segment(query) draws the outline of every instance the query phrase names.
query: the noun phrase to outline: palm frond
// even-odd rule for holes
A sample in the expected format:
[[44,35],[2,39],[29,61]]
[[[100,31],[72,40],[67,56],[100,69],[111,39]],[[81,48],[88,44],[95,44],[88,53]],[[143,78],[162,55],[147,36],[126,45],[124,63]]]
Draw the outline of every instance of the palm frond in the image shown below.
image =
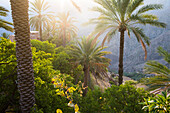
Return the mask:
[[161,47],[158,47],[158,53],[165,58],[163,59],[170,64],[170,53],[169,53]]
[[127,10],[127,14],[130,18],[130,16],[134,11],[135,10],[139,7],[137,6],[140,6],[143,2],[145,0],[132,0],[130,5],[129,5]]
[[164,65],[156,61],[148,61],[146,64],[145,68],[144,66],[145,73],[152,74],[160,75],[165,76],[170,76],[170,75],[167,74],[170,74],[170,69],[167,69],[169,68]]
[[13,25],[13,24],[4,20],[0,19],[0,28],[4,28],[5,30],[13,32],[13,28],[9,25]]
[[0,6],[0,12],[9,12],[9,10],[8,10],[2,6]]
[[[141,30],[141,29],[133,27],[131,27],[131,29],[135,35],[139,43],[140,42],[142,46],[142,47],[145,52],[145,59],[144,57],[145,61],[147,57],[147,50],[145,45],[142,39],[142,35],[144,35],[145,36]],[[149,45],[149,40],[147,40],[147,37],[143,37],[146,41]]]
[[144,13],[148,11],[162,9],[163,7],[163,5],[159,4],[150,4],[145,6],[144,6],[138,10],[137,14],[139,14]]
[[80,12],[81,12],[81,8],[72,0],[71,1],[72,3],[76,9]]

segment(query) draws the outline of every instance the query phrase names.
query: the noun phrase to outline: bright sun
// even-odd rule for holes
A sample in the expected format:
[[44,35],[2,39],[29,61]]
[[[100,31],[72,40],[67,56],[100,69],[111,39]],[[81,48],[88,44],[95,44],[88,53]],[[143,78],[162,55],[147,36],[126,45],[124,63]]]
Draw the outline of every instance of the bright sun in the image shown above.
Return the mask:
[[[55,6],[58,10],[62,12],[66,10],[72,9],[73,7],[72,8],[72,4],[71,0],[48,0],[49,3]],[[73,1],[74,1],[75,0],[73,0]]]

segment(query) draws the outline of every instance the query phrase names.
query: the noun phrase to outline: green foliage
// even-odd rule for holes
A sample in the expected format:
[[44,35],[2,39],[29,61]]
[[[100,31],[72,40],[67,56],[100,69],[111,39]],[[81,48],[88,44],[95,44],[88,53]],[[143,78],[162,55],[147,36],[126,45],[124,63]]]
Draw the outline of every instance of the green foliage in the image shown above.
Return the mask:
[[1,34],[2,37],[8,39],[10,35],[11,34],[8,34],[4,32],[4,33]]
[[0,107],[0,111],[2,111],[6,109],[10,103],[13,103],[13,107],[17,109],[18,109],[18,104],[19,104],[18,100],[18,96],[16,84],[16,75],[17,77],[16,66],[17,66],[15,52],[15,44],[13,43],[9,40],[1,37],[0,40]]
[[61,38],[58,37],[60,36],[54,36],[56,35],[49,37],[48,40],[49,42],[55,44],[57,48],[58,47],[59,47],[63,45],[63,42]]
[[[5,20],[0,18],[0,28],[4,28],[5,30],[13,32],[13,28],[10,26],[14,25],[10,22],[6,21]],[[5,8],[1,6],[0,7],[0,16],[7,17],[8,14],[6,13],[10,12]]]
[[[143,82],[147,85],[149,85],[149,90],[155,90],[153,89],[161,88],[168,89],[170,86],[169,81],[170,83],[170,70],[167,66],[160,63],[156,61],[148,61],[144,67],[144,69],[145,73],[150,74],[154,74],[157,76],[149,78],[148,79],[144,79]],[[170,62],[169,63],[170,59],[170,54],[162,48],[160,46],[158,49],[158,53],[163,56],[165,61],[169,64]]]
[[76,65],[73,63],[71,63],[72,58],[70,54],[68,54],[70,51],[70,46],[65,46],[67,47],[59,46],[61,47],[57,47],[55,50],[55,54],[53,54],[53,68],[56,70],[60,70],[61,74],[62,73],[68,74],[75,78],[74,83],[76,83],[77,84],[79,80],[82,80],[83,74],[83,70],[81,65]]
[[49,41],[42,41],[44,42],[37,40],[31,40],[32,47],[35,47],[37,51],[43,51],[47,53],[54,53],[54,48],[55,50],[56,45],[48,42]]
[[103,94],[102,93],[100,89],[101,88],[96,88],[92,91],[93,90],[89,90],[85,97],[81,97],[77,95],[74,95],[74,102],[78,104],[80,108],[80,112],[83,113],[102,113],[104,111],[103,108],[102,108],[105,103],[104,102]]
[[[52,61],[53,61],[51,53],[45,53],[44,51],[40,51],[40,49],[37,53],[35,48],[32,48],[33,56],[34,75],[35,77],[35,89],[36,109],[37,107],[36,112],[40,113],[44,112],[45,113],[50,113],[55,112],[57,108],[59,108],[66,112],[70,113],[74,111],[74,109],[69,107],[68,107],[67,103],[70,102],[67,99],[56,94],[56,91],[53,85],[51,79],[55,76],[53,75],[58,75],[61,73],[60,72],[53,69],[53,66]],[[17,77],[16,69],[16,65],[17,65],[16,61],[15,48],[15,43],[11,42],[8,39],[2,38],[0,40],[0,91],[0,111],[2,111],[6,110],[8,106],[12,106],[16,112],[19,112],[19,93],[17,92],[16,79],[17,81],[16,75]],[[72,84],[73,79],[68,75],[63,77],[67,78],[67,83]]]
[[54,55],[53,58],[54,58],[53,63],[54,69],[62,71],[60,72],[63,73],[71,74],[72,66],[72,65],[69,60],[71,59],[69,55],[64,51],[60,52],[59,53]]
[[124,73],[124,76],[130,77],[132,79],[138,81],[143,78],[145,78],[145,74],[141,73],[137,73],[135,72],[133,73]]
[[[75,45],[71,46],[70,54],[72,58],[71,60],[75,65],[77,64],[82,66],[83,67],[84,75],[84,81],[85,87],[86,87],[88,83],[90,87],[90,83],[87,82],[91,80],[87,80],[86,78],[90,79],[90,72],[93,73],[94,76],[101,76],[99,77],[107,76],[107,69],[110,61],[111,60],[103,56],[111,53],[103,50],[108,47],[105,47],[98,46],[98,42],[97,39],[88,37],[84,37],[80,40],[82,41],[77,41],[78,45]],[[98,73],[100,74],[96,74],[96,72]]]
[[112,85],[111,88],[106,89],[105,91],[104,98],[106,99],[105,102],[104,106],[105,110],[105,113],[135,113],[133,112],[138,113],[143,113],[142,106],[137,103],[144,101],[143,100],[143,98],[149,96],[147,92],[142,89],[136,89],[134,86],[127,84],[118,86]]
[[75,110],[72,108],[68,107],[67,103],[70,102],[64,97],[60,96],[56,94],[56,91],[53,84],[50,82],[49,84],[47,81],[43,81],[40,77],[36,77],[35,80],[35,87],[36,85],[35,94],[36,102],[38,109],[43,109],[41,110],[45,113],[52,113],[56,111],[56,109],[60,108],[61,109],[64,111],[70,113],[68,112],[72,112]]
[[116,86],[117,85],[112,85],[110,88],[106,89],[104,93],[102,93],[100,89],[96,88],[93,91],[89,90],[89,91],[85,97],[79,97],[78,95],[74,95],[74,102],[78,104],[80,108],[80,112],[83,113],[143,113],[142,107],[144,107],[138,102],[144,102],[144,98],[147,98],[149,95],[149,93],[145,91],[146,90],[140,88],[138,89],[130,84],[132,83],[130,82],[129,82],[124,85]]
[[165,50],[161,47],[156,48],[158,49],[158,51],[159,55],[164,57],[164,60],[170,64],[170,53],[167,53],[169,52]]
[[146,101],[142,103],[139,103],[145,105],[143,106],[145,107],[141,108],[150,113],[169,113],[170,109],[170,103],[169,105],[170,101],[170,95],[168,96],[167,92],[162,92],[162,94],[159,94],[154,97],[150,97],[146,99],[147,98],[143,99]]

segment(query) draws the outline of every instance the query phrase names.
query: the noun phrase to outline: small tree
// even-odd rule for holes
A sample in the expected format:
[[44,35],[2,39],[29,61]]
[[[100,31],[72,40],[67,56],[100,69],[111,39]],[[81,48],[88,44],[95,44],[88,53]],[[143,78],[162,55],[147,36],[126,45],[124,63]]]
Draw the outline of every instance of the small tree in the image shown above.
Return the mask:
[[86,95],[87,91],[88,81],[90,81],[90,70],[93,69],[102,74],[107,71],[105,69],[107,68],[110,61],[110,59],[104,57],[105,55],[110,54],[110,52],[104,51],[102,50],[106,48],[106,47],[97,46],[98,43],[93,39],[95,38],[84,38],[86,37],[82,38],[81,42],[78,42],[78,45],[76,45],[72,46],[71,54],[73,58],[73,61],[77,64],[81,64],[83,66],[84,76],[84,85],[85,89],[83,93],[84,97]]

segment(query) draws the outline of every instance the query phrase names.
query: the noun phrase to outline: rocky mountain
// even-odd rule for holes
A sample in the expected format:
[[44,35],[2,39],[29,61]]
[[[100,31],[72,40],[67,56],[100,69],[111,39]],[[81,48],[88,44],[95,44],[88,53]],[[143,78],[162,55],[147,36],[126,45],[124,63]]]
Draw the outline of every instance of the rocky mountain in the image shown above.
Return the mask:
[[[144,60],[144,52],[140,44],[140,42],[139,44],[133,35],[132,35],[130,39],[129,38],[126,33],[125,38],[125,42],[124,61],[124,71],[127,72],[131,72],[142,71],[143,69],[144,64],[145,66],[146,61],[151,60],[155,60],[160,62],[168,66],[169,66],[157,52],[157,47],[161,46],[162,47],[166,50],[170,52],[170,10],[170,0],[155,0],[155,3],[160,3],[164,4],[164,9],[155,11],[150,13],[154,14],[158,16],[160,21],[166,23],[167,25],[168,26],[164,29],[151,26],[142,26],[146,34],[151,40],[151,44],[148,48],[147,46],[148,55],[147,60]],[[112,54],[107,56],[108,58],[112,59],[110,67],[111,70],[118,70],[118,64],[119,46],[119,34],[117,34],[111,41],[109,44],[105,44],[109,46],[109,47],[107,50],[112,52]],[[153,3],[153,1],[151,0],[147,0],[147,3]]]
[[[134,49],[134,51],[129,53],[129,54],[126,52],[126,55],[128,56],[125,56],[124,67],[124,71],[127,72],[142,71],[143,69],[143,67],[146,61],[151,60],[155,60],[160,62],[168,66],[169,68],[170,66],[170,65],[166,63],[163,59],[163,57],[159,56],[159,54],[157,52],[157,47],[161,46],[162,47],[169,52],[170,52],[170,30],[168,30],[157,37],[151,40],[151,45],[147,48],[148,52],[148,55],[147,60],[144,60],[145,53],[144,52],[141,46],[141,45],[137,47],[138,48]],[[118,57],[113,55],[110,55],[109,58],[114,57],[115,57],[112,62],[112,65],[110,67],[111,69],[116,70],[118,69]],[[129,51],[131,50],[128,50],[126,47],[126,51],[127,51]]]

